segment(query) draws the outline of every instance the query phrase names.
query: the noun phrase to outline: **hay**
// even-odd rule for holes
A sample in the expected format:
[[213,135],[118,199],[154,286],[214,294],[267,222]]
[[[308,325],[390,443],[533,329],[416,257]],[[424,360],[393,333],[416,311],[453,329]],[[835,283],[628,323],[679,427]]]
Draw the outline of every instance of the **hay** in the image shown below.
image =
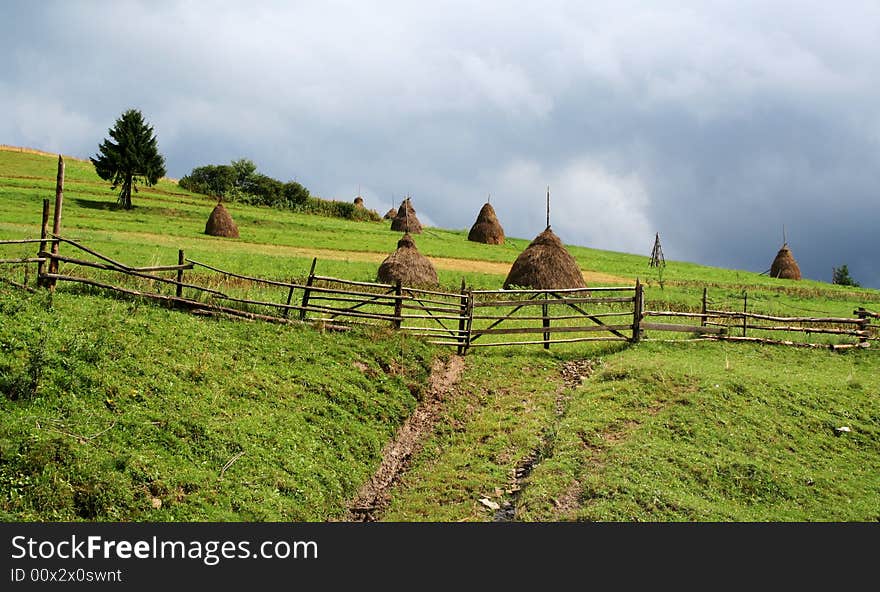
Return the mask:
[[228,211],[219,201],[210,215],[205,228],[205,234],[222,237],[235,238],[239,238],[239,232],[237,226]]
[[798,265],[792,254],[791,250],[785,242],[782,247],[778,252],[774,260],[771,265],[770,272],[770,276],[774,278],[797,280],[801,280],[801,273]]
[[398,248],[380,264],[377,275],[378,281],[390,284],[400,281],[402,285],[411,286],[438,286],[438,278],[435,268],[428,258],[419,253],[413,240],[409,234],[405,234],[397,243]]
[[505,240],[504,231],[498,220],[493,207],[487,202],[481,209],[473,226],[472,226],[468,235],[468,240],[488,244],[504,244]]
[[354,205],[357,207],[364,208],[364,201],[362,197],[361,196],[357,196],[354,200]]
[[586,288],[581,269],[559,239],[549,227],[539,234],[515,260],[503,286],[505,290],[515,286],[534,289]]
[[422,232],[422,226],[416,215],[415,211],[411,204],[410,198],[405,198],[401,204],[395,216],[392,221],[391,230],[401,232],[416,234]]
[[383,219],[389,220],[393,220],[397,214],[397,210],[392,207],[384,216]]

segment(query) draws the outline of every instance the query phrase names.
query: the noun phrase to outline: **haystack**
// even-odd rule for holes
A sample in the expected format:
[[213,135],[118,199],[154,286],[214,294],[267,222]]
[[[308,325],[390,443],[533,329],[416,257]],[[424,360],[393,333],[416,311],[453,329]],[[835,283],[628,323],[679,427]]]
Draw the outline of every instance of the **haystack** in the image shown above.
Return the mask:
[[395,216],[392,221],[391,230],[408,233],[421,233],[422,227],[411,204],[410,198],[405,198],[401,204]]
[[364,201],[362,197],[361,196],[357,196],[354,200],[354,206],[363,208],[364,206]]
[[504,244],[505,240],[504,232],[502,227],[491,204],[487,202],[482,207],[473,226],[472,226],[468,235],[468,240],[488,244]]
[[782,247],[778,252],[774,260],[771,265],[770,272],[770,276],[774,278],[797,280],[801,280],[801,273],[798,265],[787,243],[784,243]]
[[205,234],[222,237],[239,238],[239,233],[238,228],[227,209],[219,201],[211,213],[205,227]]
[[515,260],[503,286],[505,290],[514,286],[541,289],[586,288],[583,276],[578,265],[559,239],[548,226],[546,230],[539,234]]
[[397,212],[397,210],[392,207],[384,216],[383,219],[389,220],[393,220],[396,216]]
[[393,284],[399,281],[405,286],[436,286],[438,282],[437,274],[431,261],[423,255],[419,253],[413,240],[407,232],[397,243],[398,248],[382,262],[379,267],[377,277],[380,282]]

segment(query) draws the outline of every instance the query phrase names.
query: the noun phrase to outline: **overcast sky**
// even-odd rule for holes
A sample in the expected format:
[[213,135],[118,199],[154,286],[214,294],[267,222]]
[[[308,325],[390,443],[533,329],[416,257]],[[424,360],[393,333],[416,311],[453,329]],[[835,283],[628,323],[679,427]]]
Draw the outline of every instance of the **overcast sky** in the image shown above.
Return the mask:
[[321,197],[351,200],[361,191],[367,206],[383,213],[408,193],[422,222],[449,228],[469,228],[488,194],[508,235],[531,239],[544,228],[546,186],[550,186],[553,230],[567,243],[647,255],[659,231],[666,258],[761,272],[766,271],[782,242],[782,228],[805,277],[830,282],[832,267],[844,264],[861,284],[880,289],[880,3],[874,1],[607,1],[255,2],[1,2],[0,10],[0,142],[89,157],[125,108],[138,108],[155,128],[170,177],[181,177],[197,166],[250,157],[262,172],[282,180],[296,179]]

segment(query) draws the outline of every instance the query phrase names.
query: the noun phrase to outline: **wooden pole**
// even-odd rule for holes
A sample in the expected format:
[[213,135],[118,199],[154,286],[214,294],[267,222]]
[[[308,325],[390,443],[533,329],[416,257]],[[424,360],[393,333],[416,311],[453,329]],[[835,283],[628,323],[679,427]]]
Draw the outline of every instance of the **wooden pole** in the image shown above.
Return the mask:
[[464,333],[466,326],[466,321],[468,301],[466,291],[466,283],[464,278],[462,278],[460,291],[461,295],[460,302],[460,316],[458,326],[460,344],[458,345],[457,349],[458,355],[464,355],[465,351],[465,345],[466,339]]
[[550,343],[551,335],[549,330],[550,326],[549,310],[549,306],[546,302],[542,304],[542,325],[544,329],[543,338],[544,336],[544,341],[543,345],[544,349],[550,349]]
[[467,321],[465,331],[465,339],[464,354],[466,354],[471,344],[471,337],[472,325],[474,314],[473,315],[474,305],[474,298],[472,289],[468,289],[467,294]]
[[[177,273],[176,297],[181,298],[183,294],[183,268],[177,269]],[[184,250],[179,249],[178,256],[178,265],[182,266],[185,262]]]
[[[64,169],[65,167],[63,157],[59,154],[58,159],[56,183],[56,190],[54,211],[53,228],[52,234],[56,237],[60,235],[61,229],[61,220],[63,200]],[[49,273],[54,274],[58,274],[58,260],[52,259],[49,263]],[[53,255],[58,255],[60,242],[57,240],[53,242],[51,251]],[[54,292],[56,281],[53,277],[48,283],[49,292]]]
[[745,290],[743,294],[744,296],[743,315],[742,332],[742,336],[746,338],[747,326],[747,317],[745,316],[747,312],[747,293]]
[[701,326],[706,326],[708,318],[706,314],[707,308],[707,287],[704,287],[702,296],[701,317]]
[[550,205],[549,186],[547,186],[546,203],[546,224],[547,222],[546,228],[549,229],[550,227]]
[[[294,285],[290,285],[286,301],[286,306],[290,306],[292,299],[294,291]],[[290,309],[285,307],[283,314],[285,319],[289,317],[289,313]]]
[[395,285],[395,295],[394,316],[393,325],[395,329],[400,329],[402,320],[401,321],[402,307],[402,284],[400,280],[398,280]]
[[633,324],[632,343],[638,343],[641,338],[642,297],[643,287],[638,278],[636,278],[635,293],[633,301],[633,306],[634,310],[633,315]]
[[859,343],[863,343],[867,344],[870,333],[870,318],[865,308],[859,307],[855,312],[855,313],[861,321],[859,325],[860,330],[865,334],[859,338]]
[[[38,256],[42,253],[48,252],[47,251],[48,222],[50,209],[50,202],[48,198],[44,198],[43,203],[41,225],[41,239]],[[43,276],[45,272],[45,263],[41,261],[38,265],[37,287],[42,287],[45,283]]]
[[306,308],[308,304],[310,293],[310,287],[312,286],[314,279],[314,274],[317,258],[315,257],[312,262],[309,274],[304,291],[301,303],[301,307],[299,317],[300,321],[304,321],[307,313]]

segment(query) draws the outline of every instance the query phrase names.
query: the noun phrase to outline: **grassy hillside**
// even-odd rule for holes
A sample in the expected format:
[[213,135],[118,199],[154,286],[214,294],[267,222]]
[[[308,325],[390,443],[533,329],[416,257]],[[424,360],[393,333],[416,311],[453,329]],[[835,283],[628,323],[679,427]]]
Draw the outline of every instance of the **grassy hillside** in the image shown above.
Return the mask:
[[323,520],[339,515],[345,502],[369,476],[385,442],[418,401],[434,351],[423,343],[393,335],[325,335],[308,328],[284,328],[262,323],[218,322],[150,306],[98,296],[29,295],[0,288],[0,453],[0,517],[7,520]]
[[[880,521],[880,373],[877,352],[854,352],[844,355],[787,348],[732,344],[642,344],[622,349],[582,348],[578,353],[538,355],[524,352],[495,352],[469,357],[470,370],[465,385],[466,394],[447,409],[442,426],[428,443],[399,488],[385,519],[401,520],[486,521],[505,517],[480,503],[480,499],[516,506],[516,520],[670,521]],[[583,379],[564,380],[572,366],[580,369]]]
[[[378,466],[382,449],[421,398],[431,362],[452,352],[381,330],[326,334],[309,327],[208,319],[62,284],[53,297],[0,286],[0,517],[9,520],[323,520],[343,517],[345,504]],[[645,343],[635,346],[563,345],[552,350],[491,348],[470,352],[457,394],[445,402],[441,420],[393,494],[385,520],[623,520],[877,520],[880,495],[880,358],[875,350],[838,353],[734,344]],[[386,223],[354,222],[240,205],[230,208],[242,234],[236,241],[202,234],[214,202],[164,181],[135,195],[133,211],[116,210],[114,193],[83,161],[67,160],[63,232],[123,262],[143,265],[176,263],[178,247],[195,259],[237,272],[280,279],[303,278],[316,255],[319,274],[373,281],[378,264],[398,240]],[[669,261],[661,288],[644,257],[573,246],[572,251],[591,284],[613,285],[648,279],[647,307],[696,310],[706,284],[714,307],[738,309],[747,290],[751,310],[783,314],[850,315],[856,306],[880,310],[880,292],[812,282],[777,281],[757,274]],[[54,195],[55,157],[0,150],[0,238],[37,237],[41,200]],[[527,239],[511,239],[502,247],[469,243],[464,232],[429,228],[416,239],[420,250],[433,258],[443,283],[496,289]],[[34,255],[34,246],[4,246],[0,258]],[[20,283],[33,268],[0,266],[0,272]],[[500,504],[500,512],[490,510],[481,498]]]

